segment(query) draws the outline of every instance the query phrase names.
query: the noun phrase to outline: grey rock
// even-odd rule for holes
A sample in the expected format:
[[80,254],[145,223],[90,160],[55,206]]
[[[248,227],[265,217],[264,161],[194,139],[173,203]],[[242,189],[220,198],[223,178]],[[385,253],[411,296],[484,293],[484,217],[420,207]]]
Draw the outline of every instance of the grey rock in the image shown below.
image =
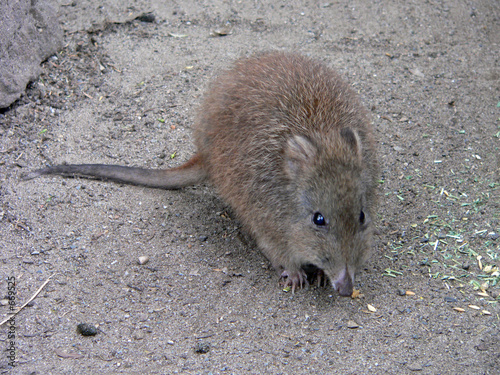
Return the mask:
[[415,362],[416,363],[412,363],[408,365],[408,369],[411,371],[419,371],[423,370],[423,368],[419,363]]
[[489,234],[488,232],[488,237],[493,240],[495,240],[499,238],[500,238],[500,234],[494,232],[490,232]]
[[41,72],[40,63],[55,53],[62,47],[63,33],[57,18],[57,6],[55,0],[1,0],[0,5],[0,108],[6,108],[21,96],[29,82],[35,80]]

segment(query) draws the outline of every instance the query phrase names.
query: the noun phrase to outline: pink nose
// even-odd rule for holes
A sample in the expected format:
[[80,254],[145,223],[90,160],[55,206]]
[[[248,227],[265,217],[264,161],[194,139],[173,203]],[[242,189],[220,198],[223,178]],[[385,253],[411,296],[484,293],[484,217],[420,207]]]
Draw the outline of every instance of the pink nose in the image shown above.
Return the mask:
[[336,289],[341,296],[351,296],[353,291],[353,288],[352,279],[346,267],[346,269],[341,272],[339,276],[333,283],[334,288]]

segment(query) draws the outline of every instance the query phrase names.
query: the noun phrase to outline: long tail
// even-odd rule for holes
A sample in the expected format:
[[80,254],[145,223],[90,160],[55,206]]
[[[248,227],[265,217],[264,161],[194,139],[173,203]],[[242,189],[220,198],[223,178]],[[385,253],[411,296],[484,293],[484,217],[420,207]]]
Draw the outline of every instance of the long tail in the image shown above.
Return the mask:
[[207,179],[207,174],[203,167],[202,161],[199,155],[194,155],[191,159],[179,167],[168,169],[148,169],[115,165],[93,164],[58,165],[37,170],[30,173],[22,178],[28,180],[44,175],[54,174],[68,176],[77,176],[102,179],[142,186],[167,189],[177,189],[201,183]]

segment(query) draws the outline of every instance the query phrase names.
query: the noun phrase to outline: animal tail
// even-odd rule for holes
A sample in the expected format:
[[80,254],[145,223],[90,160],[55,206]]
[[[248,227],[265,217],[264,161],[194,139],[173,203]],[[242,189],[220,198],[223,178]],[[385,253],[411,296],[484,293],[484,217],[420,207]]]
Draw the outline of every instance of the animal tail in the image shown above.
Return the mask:
[[136,185],[156,188],[171,189],[178,189],[200,183],[207,179],[206,171],[204,170],[202,161],[199,155],[194,155],[191,159],[179,167],[168,169],[147,169],[143,168],[114,165],[96,164],[90,164],[58,165],[45,168],[34,171],[23,177],[24,181],[44,175],[51,175],[78,176],[90,178],[95,178]]

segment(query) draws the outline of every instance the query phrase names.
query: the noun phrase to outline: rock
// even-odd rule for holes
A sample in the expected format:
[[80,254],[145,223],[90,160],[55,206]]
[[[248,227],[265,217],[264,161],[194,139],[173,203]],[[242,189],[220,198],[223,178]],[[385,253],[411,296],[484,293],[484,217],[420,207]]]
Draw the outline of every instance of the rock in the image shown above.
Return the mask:
[[411,371],[422,371],[423,369],[423,368],[420,364],[415,362],[416,363],[412,363],[408,365],[408,369]]
[[57,12],[56,0],[40,0],[36,1],[26,0],[1,0],[0,5],[0,108],[6,108],[21,96],[29,82],[37,78],[41,71],[40,63],[55,53],[62,47],[63,33],[56,16]]
[[84,336],[95,336],[98,332],[97,328],[94,325],[86,323],[79,323],[77,327],[77,332]]
[[195,352],[200,354],[204,354],[209,352],[210,348],[210,344],[207,342],[198,342],[195,347]]
[[351,329],[355,329],[359,328],[359,326],[356,322],[352,320],[348,320],[347,325],[347,327]]
[[154,16],[153,12],[146,12],[148,13],[143,13],[135,18],[137,20],[148,23],[154,23],[156,19],[155,14]]
[[493,240],[498,240],[496,239],[500,238],[500,234],[494,232],[490,232],[489,234],[488,232],[488,237]]
[[144,332],[140,331],[137,331],[132,334],[134,335],[132,335],[135,340],[142,340],[146,337],[145,336]]

